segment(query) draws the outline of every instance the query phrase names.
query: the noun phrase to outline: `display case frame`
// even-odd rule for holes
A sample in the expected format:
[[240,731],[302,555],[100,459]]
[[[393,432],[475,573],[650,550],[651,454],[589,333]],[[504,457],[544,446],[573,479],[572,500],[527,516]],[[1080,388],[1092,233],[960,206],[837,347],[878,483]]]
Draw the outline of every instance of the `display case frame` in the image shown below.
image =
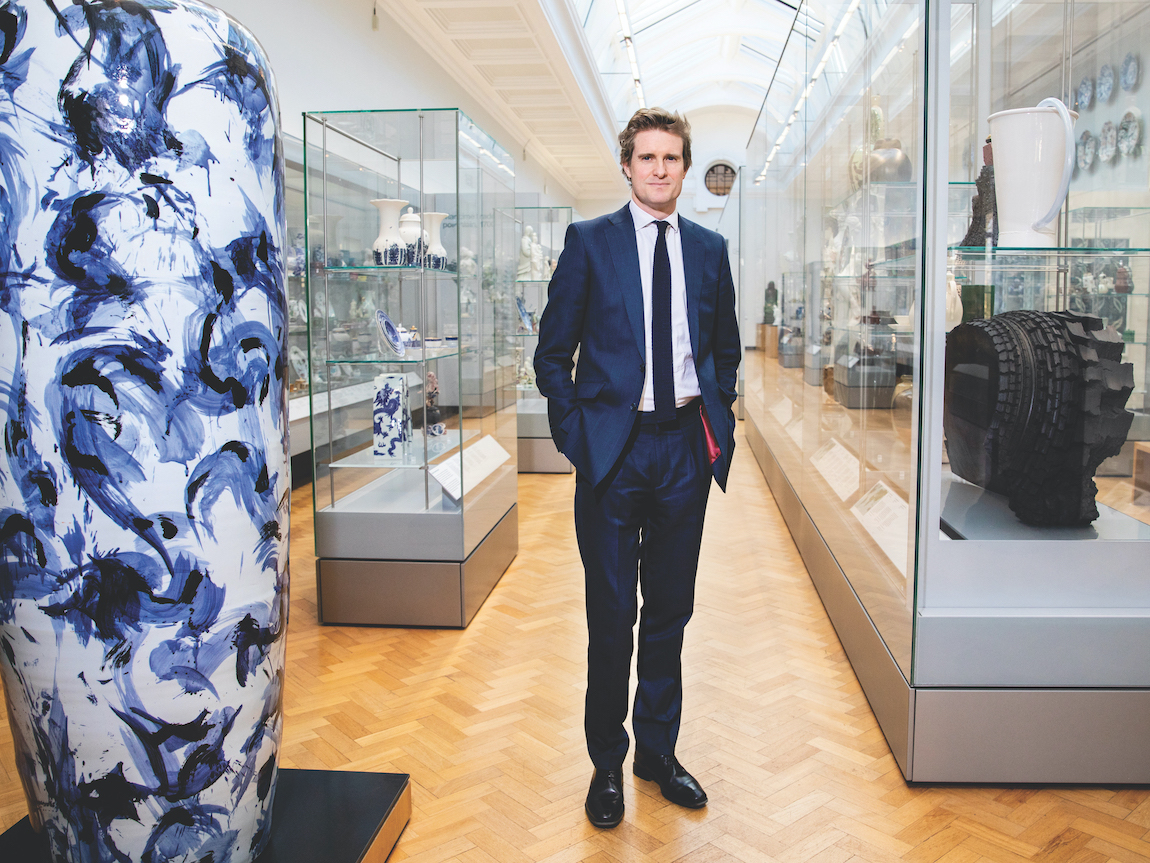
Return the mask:
[[[1150,16],[1133,4],[1050,4],[993,12],[990,1],[967,4],[821,4],[822,36],[791,45],[782,59],[795,83],[770,92],[747,151],[757,179],[748,189],[745,248],[763,247],[748,263],[748,286],[802,273],[810,316],[814,275],[833,273],[834,391],[816,390],[804,373],[760,352],[747,353],[747,436],[903,774],[913,782],[1143,783],[1150,780],[1150,672],[1143,661],[1150,646],[1150,503],[1124,463],[1144,440],[1150,255],[1142,213],[1147,205],[1144,149],[1128,155],[1142,184],[1100,189],[1097,175],[1074,175],[1054,248],[957,247],[967,231],[988,114],[1055,95],[1067,100],[1082,56],[1134,54],[1150,29]],[[1100,517],[1086,528],[1031,527],[1019,520],[1004,498],[951,475],[944,435],[946,335],[964,315],[997,315],[1012,310],[1095,312],[1122,327],[1134,384],[1127,406],[1134,414],[1125,446],[1098,471]],[[898,229],[875,203],[875,190],[905,169],[912,193]],[[1124,269],[1124,297],[1090,282],[1120,267]],[[874,359],[894,365],[892,375],[845,376]],[[1115,110],[1126,110],[1148,92],[1135,86],[1114,98]],[[854,217],[855,237],[844,252],[835,223]]]
[[518,466],[521,473],[571,473],[574,469],[569,460],[557,450],[551,436],[546,399],[541,395],[535,382],[534,356],[538,343],[538,321],[546,304],[550,279],[564,246],[567,230],[573,219],[572,207],[522,206],[514,209],[518,243],[518,257],[515,286],[519,324],[514,335],[517,377]]
[[466,626],[517,551],[516,405],[510,332],[514,332],[514,160],[457,108],[416,110],[305,112],[304,127],[314,516],[320,622],[389,625]]

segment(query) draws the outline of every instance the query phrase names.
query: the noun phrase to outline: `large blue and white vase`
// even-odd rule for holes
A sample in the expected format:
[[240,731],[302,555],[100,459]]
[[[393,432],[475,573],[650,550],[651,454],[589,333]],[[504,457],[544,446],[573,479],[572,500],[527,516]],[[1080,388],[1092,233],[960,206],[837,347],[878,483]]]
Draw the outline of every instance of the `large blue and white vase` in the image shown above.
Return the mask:
[[373,403],[373,455],[391,458],[403,458],[413,435],[407,382],[405,374],[382,374],[377,376],[374,381],[376,391]]
[[257,856],[268,840],[281,730],[288,592],[289,455],[286,438],[283,164],[274,84],[263,51],[250,34],[220,11],[192,0],[9,0],[0,4],[0,396],[5,427],[0,469],[0,665],[32,821],[46,828],[55,860],[242,863]]

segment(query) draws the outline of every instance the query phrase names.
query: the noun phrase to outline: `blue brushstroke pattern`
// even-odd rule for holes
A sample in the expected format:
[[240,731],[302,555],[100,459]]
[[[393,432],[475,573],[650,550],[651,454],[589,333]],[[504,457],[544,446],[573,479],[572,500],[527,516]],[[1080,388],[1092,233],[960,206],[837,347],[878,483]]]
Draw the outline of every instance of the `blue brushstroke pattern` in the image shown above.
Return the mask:
[[[28,707],[27,734],[17,734],[18,762],[40,781],[41,805],[55,857],[89,863],[184,858],[224,863],[248,860],[266,845],[283,703],[282,645],[287,622],[286,451],[274,433],[286,434],[283,157],[274,92],[263,53],[252,36],[214,9],[173,0],[45,0],[42,5],[0,1],[0,307],[4,320],[0,411],[4,416],[4,455],[0,474],[0,665],[13,700]],[[244,206],[225,215],[229,235],[212,234],[212,201],[194,201],[191,189],[207,188],[233,133],[244,149],[255,182],[236,190]],[[69,695],[41,681],[50,653],[21,654],[64,642],[90,649],[88,672],[67,674]],[[199,130],[174,127],[168,111],[174,100],[196,91],[216,97],[229,119],[205,118]],[[227,494],[250,542],[220,557],[221,572],[210,567],[223,532],[213,512]],[[123,755],[81,761],[81,732],[108,722],[119,726]],[[186,72],[182,42],[166,40],[163,27],[180,14],[180,37],[216,42],[217,58]],[[54,105],[20,105],[21,89],[34,73],[55,97]],[[274,596],[236,601],[227,594],[230,583],[240,595],[254,576],[274,584]],[[45,44],[27,45],[31,15],[51,15],[55,29]],[[124,848],[123,821],[146,825],[146,845]],[[181,722],[165,717],[159,692],[174,691]],[[240,833],[232,816],[242,801],[255,818]],[[163,318],[169,297],[187,311],[179,322]],[[238,687],[254,694],[243,706],[225,703]],[[183,486],[158,468],[182,468]],[[166,499],[154,491],[160,475],[167,477]]]

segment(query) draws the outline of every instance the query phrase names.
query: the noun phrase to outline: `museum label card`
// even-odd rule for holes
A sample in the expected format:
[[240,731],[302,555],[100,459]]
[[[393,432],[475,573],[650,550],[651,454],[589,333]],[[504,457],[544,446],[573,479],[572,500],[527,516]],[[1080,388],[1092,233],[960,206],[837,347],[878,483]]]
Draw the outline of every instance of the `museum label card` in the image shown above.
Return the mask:
[[860,465],[856,456],[836,439],[831,439],[809,458],[812,464],[841,500],[845,501],[860,489]]
[[485,435],[480,440],[463,450],[462,459],[451,458],[428,469],[431,476],[438,481],[449,498],[458,504],[463,494],[474,488],[511,457],[506,451],[491,435]]
[[907,571],[907,553],[909,522],[909,508],[907,502],[883,482],[879,481],[850,509],[875,542],[905,578]]

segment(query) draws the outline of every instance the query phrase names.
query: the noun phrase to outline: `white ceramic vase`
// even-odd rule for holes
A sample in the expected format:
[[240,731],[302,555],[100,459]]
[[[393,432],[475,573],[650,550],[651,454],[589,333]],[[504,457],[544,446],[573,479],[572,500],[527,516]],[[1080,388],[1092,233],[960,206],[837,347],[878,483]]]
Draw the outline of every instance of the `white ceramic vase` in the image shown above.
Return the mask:
[[441,240],[442,223],[450,214],[437,212],[427,212],[423,214],[427,228],[428,239],[427,256],[427,267],[436,270],[444,270],[448,268],[448,258],[447,251]]
[[1075,161],[1074,123],[1078,115],[1055,98],[1042,100],[1037,107],[1002,111],[988,117],[993,153],[1000,247],[1048,248],[1056,246],[1056,218],[1066,196]]
[[419,214],[414,213],[413,208],[409,207],[407,211],[400,217],[399,232],[405,245],[405,263],[409,266],[420,266],[424,263],[423,259],[426,246],[426,237],[422,227],[422,220]]
[[401,458],[412,438],[412,426],[407,383],[405,374],[381,374],[374,379],[376,389],[373,405],[373,455],[391,458]]
[[246,863],[261,855],[270,837],[282,713],[287,614],[290,474],[287,428],[284,173],[276,90],[268,61],[252,33],[222,12],[196,0],[137,0],[131,3],[43,4],[23,1],[0,6],[6,64],[0,126],[4,194],[0,195],[0,273],[5,299],[0,315],[1,409],[10,444],[0,456],[0,502],[6,531],[0,554],[0,663],[18,765],[33,827],[46,830],[51,859],[60,863],[203,861]]
[[374,199],[369,202],[378,209],[380,226],[379,233],[372,246],[375,266],[400,266],[405,264],[406,252],[406,245],[400,231],[400,215],[403,207],[407,205],[409,201],[397,199]]

